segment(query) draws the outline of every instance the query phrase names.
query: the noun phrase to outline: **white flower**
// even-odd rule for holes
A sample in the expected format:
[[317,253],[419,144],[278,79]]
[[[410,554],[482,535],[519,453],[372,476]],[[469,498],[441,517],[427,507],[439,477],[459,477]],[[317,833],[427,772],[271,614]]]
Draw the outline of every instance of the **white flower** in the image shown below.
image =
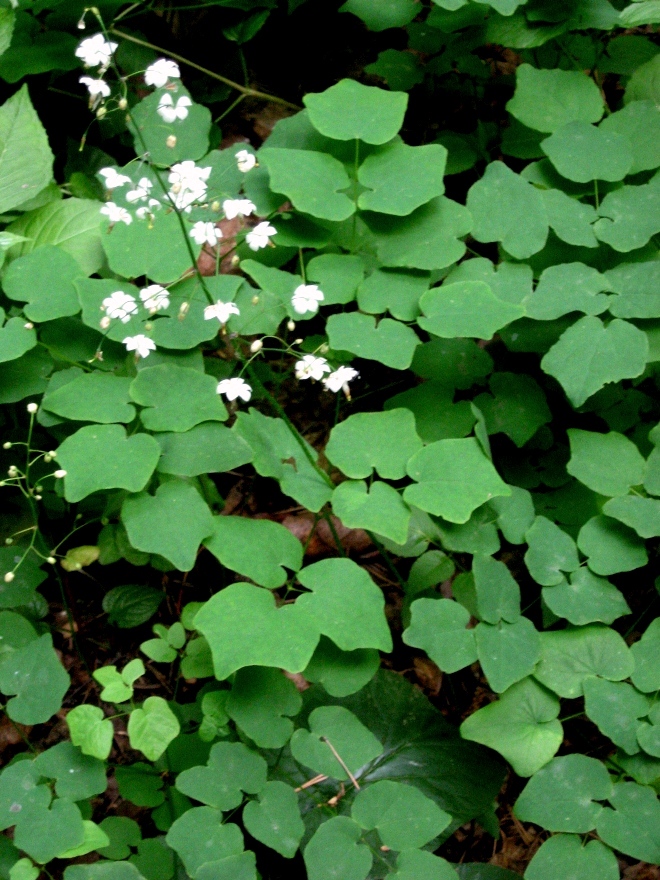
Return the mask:
[[121,207],[110,201],[108,202],[100,209],[100,213],[106,215],[109,219],[111,223],[123,222],[127,225],[131,224],[133,218],[125,208]]
[[28,413],[33,414],[37,412],[38,408],[38,404],[37,404],[33,402],[28,404],[26,408],[27,408]]
[[135,351],[137,357],[146,358],[150,352],[156,350],[156,345],[152,340],[143,334],[138,334],[131,337],[127,337],[122,340],[128,351]]
[[216,318],[223,325],[227,323],[231,315],[240,315],[240,311],[236,304],[232,302],[225,303],[219,299],[215,304],[206,306],[204,310],[204,319],[209,320]]
[[251,250],[256,251],[269,245],[270,241],[270,236],[275,235],[278,231],[267,221],[262,221],[246,235],[246,241]]
[[105,178],[105,185],[108,190],[112,190],[132,182],[131,178],[126,175],[119,173],[115,168],[107,167],[99,170],[98,174]]
[[257,165],[257,160],[254,154],[245,149],[242,149],[235,154],[238,170],[245,173],[249,171]]
[[303,315],[308,312],[315,313],[318,311],[319,303],[324,300],[324,294],[319,289],[317,284],[301,284],[294,291],[291,302],[296,313]]
[[141,290],[139,294],[144,306],[152,314],[160,310],[168,307],[170,303],[168,292],[165,288],[157,284],[152,284]]
[[148,202],[148,206],[143,206],[136,209],[136,217],[141,220],[143,220],[149,217],[153,218],[153,212],[161,207],[161,203],[158,199],[152,198]]
[[247,402],[251,399],[252,388],[245,380],[239,377],[224,379],[219,382],[217,388],[217,393],[225,395],[228,400],[232,401],[240,397],[243,401]]
[[222,236],[221,231],[217,228],[213,222],[198,221],[193,226],[190,232],[190,235],[197,245],[209,244],[214,247]]
[[357,377],[360,374],[354,368],[345,366],[340,366],[323,380],[324,387],[328,390],[336,393],[343,389],[348,396],[349,392],[348,383]]
[[184,120],[189,114],[188,108],[193,105],[191,99],[186,95],[179,97],[175,105],[172,97],[169,93],[165,93],[161,97],[158,105],[157,112],[166,123],[170,124],[177,120]]
[[102,79],[94,79],[87,76],[79,77],[79,82],[87,87],[90,97],[90,104],[92,108],[96,108],[103,99],[110,96],[111,90],[107,83]]
[[169,79],[176,79],[180,78],[180,71],[178,66],[174,61],[162,58],[157,60],[148,67],[145,72],[144,78],[147,85],[159,88],[165,86]]
[[207,191],[207,182],[212,170],[211,167],[200,168],[190,159],[172,166],[168,179],[172,186],[168,194],[171,201],[177,209],[184,210],[189,213],[193,204],[204,199]]
[[239,217],[245,217],[249,216],[256,211],[256,207],[253,202],[248,199],[229,199],[222,202],[222,206],[226,219],[230,220]]
[[54,472],[53,476],[56,478],[61,479],[63,478],[67,475],[67,471],[64,469],[59,469]]
[[329,373],[331,369],[325,358],[315,356],[309,354],[303,356],[301,360],[297,361],[295,365],[295,374],[297,379],[302,380],[311,378],[317,380],[321,380],[325,373]]
[[82,60],[86,67],[95,67],[99,66],[106,67],[109,65],[113,53],[117,48],[119,44],[106,41],[102,34],[97,34],[83,40],[76,49],[75,55]]
[[107,316],[113,319],[118,319],[125,324],[130,320],[131,315],[137,314],[138,308],[135,298],[121,290],[114,292],[102,301],[102,309],[106,312]]
[[153,184],[147,177],[142,177],[136,186],[137,187],[126,194],[126,200],[130,203],[141,201],[146,201],[153,186]]

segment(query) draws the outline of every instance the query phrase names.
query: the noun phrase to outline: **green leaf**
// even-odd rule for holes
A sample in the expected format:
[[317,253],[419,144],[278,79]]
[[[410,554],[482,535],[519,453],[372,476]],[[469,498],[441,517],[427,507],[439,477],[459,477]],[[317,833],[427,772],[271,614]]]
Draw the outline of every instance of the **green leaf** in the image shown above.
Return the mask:
[[45,394],[42,404],[44,408],[66,419],[77,421],[87,421],[107,424],[115,422],[130,423],[135,417],[135,407],[129,403],[129,387],[132,381],[127,377],[119,377],[112,374],[97,372],[85,373],[49,393]]
[[366,570],[351,560],[337,558],[324,560],[305,567],[298,575],[299,582],[310,591],[298,597],[295,607],[325,635],[329,637],[341,650],[350,651],[360,648],[372,648],[387,652],[392,651],[392,641],[384,610],[384,598],[381,590],[373,581]]
[[[159,104],[165,95],[169,96],[175,106],[182,97],[191,98],[190,94],[178,81],[174,82],[170,81],[166,88],[158,89],[137,103],[131,110],[128,126],[134,137],[136,153],[140,156],[147,153],[151,162],[164,166],[170,166],[184,160],[197,160],[203,157],[208,151],[211,122],[211,111],[201,104],[194,103],[188,107],[188,115],[184,120],[178,119],[171,123],[165,122],[157,112]],[[170,144],[173,136],[175,145]]]
[[390,485],[381,481],[375,481],[369,486],[363,481],[349,481],[340,484],[333,492],[332,501],[333,512],[347,528],[361,528],[372,531],[398,543],[406,543],[411,512],[399,493]]
[[419,339],[411,327],[390,318],[383,318],[377,323],[373,317],[357,312],[336,314],[329,317],[326,328],[331,349],[348,351],[360,357],[377,361],[395,369],[403,370],[408,368],[411,364],[415,348],[419,343]]
[[558,699],[531,679],[527,678],[515,684],[504,693],[497,702],[491,703],[468,717],[461,726],[460,731],[464,738],[486,745],[502,754],[511,764],[515,772],[521,776],[531,776],[548,762],[556,753],[563,739],[563,729],[557,718],[560,706]]
[[638,66],[633,71],[627,85],[624,97],[624,102],[628,104],[635,101],[644,100],[651,100],[657,107],[659,90],[658,83],[658,72],[660,69],[660,59],[654,54],[650,59]]
[[413,413],[418,434],[427,443],[439,440],[463,437],[470,433],[474,425],[475,417],[468,401],[463,400],[453,404],[453,391],[440,381],[429,381],[416,386],[389,399],[385,404],[385,409],[400,408],[408,409]]
[[80,310],[80,305],[73,281],[81,275],[81,268],[72,256],[60,248],[50,245],[46,245],[12,262],[3,276],[3,290],[10,299],[27,303],[23,307],[24,313],[30,321],[47,321],[64,316],[76,315]]
[[66,719],[72,743],[80,748],[83,754],[104,760],[109,756],[112,746],[114,731],[111,721],[107,720],[102,709],[96,706],[85,704],[76,706],[68,712]]
[[598,243],[591,224],[597,220],[598,214],[593,206],[580,202],[558,189],[548,189],[541,192],[542,198],[546,208],[549,224],[559,239],[569,244],[592,248],[598,247]]
[[643,262],[623,263],[606,273],[606,277],[616,295],[610,302],[610,312],[616,316],[623,318],[654,318],[660,316],[660,268],[655,261]]
[[127,664],[120,674],[114,665],[99,667],[92,675],[104,688],[101,694],[101,699],[110,702],[124,702],[133,696],[133,683],[146,671],[141,659],[134,659]]
[[379,314],[389,311],[392,316],[403,321],[413,321],[419,316],[419,297],[427,290],[429,282],[429,274],[410,270],[377,269],[358,285],[357,298],[360,310],[374,314]]
[[481,281],[461,281],[430,289],[421,296],[420,305],[423,315],[418,321],[420,327],[437,336],[446,337],[472,337],[480,339],[490,339],[498,329],[524,315],[524,308],[498,299],[487,284]]
[[487,284],[496,297],[505,302],[520,305],[529,298],[532,292],[533,274],[530,266],[506,261],[501,262],[497,267],[488,259],[477,257],[463,261],[459,266],[452,268],[447,277],[447,282],[452,283],[462,281],[481,281]]
[[507,104],[507,110],[527,127],[544,132],[553,132],[568,123],[575,121],[590,123],[598,122],[603,114],[603,98],[597,86],[592,79],[582,72],[553,69],[537,69],[528,64],[521,64],[516,71],[516,90],[514,96]]
[[125,429],[120,424],[86,426],[66,438],[57,451],[57,460],[60,467],[67,471],[64,481],[64,494],[68,501],[75,502],[95,492],[106,489],[121,488],[134,492],[140,491],[147,483],[157,464],[160,452],[159,446],[151,436],[144,434],[136,434],[128,438]]
[[142,876],[134,865],[128,862],[114,862],[101,861],[91,864],[79,864],[69,865],[64,872],[65,880],[143,880]]
[[167,284],[177,280],[190,268],[191,259],[176,212],[161,211],[156,212],[153,220],[136,220],[129,226],[123,223],[114,224],[111,229],[107,223],[105,233],[102,237],[102,243],[110,268],[119,275],[129,278],[134,278],[145,275],[153,281],[162,284]]
[[227,411],[216,391],[217,381],[211,376],[201,373],[195,369],[168,364],[163,364],[141,370],[130,386],[131,399],[145,408],[139,416],[147,430],[184,432],[204,421],[224,421],[227,417]]
[[584,679],[594,675],[612,681],[620,681],[630,676],[634,667],[633,656],[622,637],[614,630],[602,625],[594,624],[587,626],[541,633],[541,658],[534,675],[540,682],[563,698],[572,699],[582,696]]
[[649,787],[639,785],[633,782],[622,782],[614,786],[614,793],[609,799],[613,809],[604,809],[597,823],[597,833],[603,841],[618,850],[636,859],[653,863],[660,863],[660,803],[655,791]]
[[120,860],[128,858],[131,852],[130,847],[136,847],[142,838],[139,826],[134,820],[121,816],[108,816],[101,821],[100,826],[109,839],[109,845],[98,849],[99,854],[107,859]]
[[44,129],[30,100],[27,84],[26,84],[0,107],[0,204],[0,213],[5,213],[17,207],[42,190],[52,179],[54,158]]
[[9,880],[37,880],[40,873],[40,871],[29,858],[22,858],[15,862],[9,871]]
[[29,821],[31,813],[46,809],[50,803],[52,795],[50,788],[44,784],[40,783],[41,776],[31,760],[23,760],[5,767],[0,776],[0,828],[3,830]]
[[646,721],[641,724],[637,730],[637,740],[639,744],[645,752],[657,758],[660,758],[660,716],[657,705],[654,704],[648,716],[648,724]]
[[370,730],[362,724],[352,712],[341,706],[323,706],[313,710],[308,719],[310,731],[301,728],[295,731],[291,739],[291,750],[294,757],[298,762],[315,771],[342,781],[349,781],[349,775],[345,767],[355,778],[362,768],[381,754],[384,748]]
[[7,231],[17,235],[24,236],[26,240],[11,249],[10,254],[13,258],[26,255],[45,245],[55,245],[74,258],[85,275],[92,275],[105,263],[100,230],[100,206],[98,201],[73,198],[68,199],[55,201],[28,212],[7,227]]
[[562,572],[571,572],[579,568],[579,562],[576,545],[572,538],[556,525],[544,517],[538,516],[525,536],[529,547],[525,555],[525,562],[530,573],[536,582],[545,586],[551,586],[561,584],[564,579]]
[[357,823],[345,816],[336,816],[321,824],[305,848],[304,857],[308,880],[331,880],[335,877],[342,877],[342,880],[365,880],[372,866],[373,857],[368,846],[361,842],[361,830]]
[[642,636],[641,640],[632,645],[631,650],[634,660],[634,669],[631,675],[631,679],[636,688],[646,693],[652,693],[660,688],[660,618],[656,618],[651,622]]
[[621,12],[619,17],[622,26],[629,28],[633,28],[640,25],[653,24],[660,22],[660,6],[656,0],[637,0],[632,4],[624,8]]
[[[512,171],[501,161],[489,163],[482,178],[472,185],[468,193],[467,206],[474,220],[472,234],[478,242],[501,242],[506,251],[517,259],[525,259],[541,250],[545,245],[548,233],[548,219],[544,202],[539,190],[526,180]],[[497,212],[491,209],[495,203],[499,206]]]
[[583,683],[585,699],[585,711],[589,719],[594,722],[600,731],[629,754],[638,753],[637,731],[640,719],[649,714],[650,700],[626,682],[613,682],[590,676]]
[[84,841],[84,825],[79,809],[75,804],[65,799],[60,798],[53,801],[50,809],[43,805],[31,809],[28,817],[15,828],[14,844],[37,862],[43,864],[58,856],[62,852],[79,846]]
[[531,861],[525,873],[526,880],[555,880],[560,877],[564,880],[616,880],[619,875],[618,863],[612,851],[597,840],[589,840],[585,846],[579,836],[561,834],[552,837],[544,842]]
[[[14,317],[8,319],[0,329],[0,363],[8,361],[14,361],[37,345],[37,335],[32,327],[28,327],[23,319],[19,317]],[[4,309],[0,313],[0,321],[4,320]]]
[[219,473],[237,468],[251,461],[253,454],[246,442],[239,436],[229,430],[226,426],[212,422],[198,425],[183,433],[160,434],[155,437],[161,446],[162,454],[158,464],[158,472],[188,477],[211,473]]
[[[364,277],[364,262],[360,256],[327,253],[312,258],[307,265],[306,272],[309,281],[317,282],[324,295],[323,305],[346,303],[355,299],[355,292]],[[245,267],[245,261],[241,264]]]
[[442,832],[451,823],[451,816],[442,810],[429,798],[424,795],[415,787],[390,780],[381,780],[361,789],[354,800],[351,811],[352,818],[366,831],[377,830],[383,844],[397,851],[422,847]]
[[[236,516],[218,516],[213,518],[213,530],[211,536],[206,538],[204,545],[226,567],[252,580],[261,585],[272,589],[281,586],[286,580],[288,576],[286,569],[297,572],[303,564],[303,549],[299,540],[287,529],[278,523],[267,520],[259,520]],[[259,547],[259,552],[255,554],[255,547]]]
[[527,532],[533,524],[535,518],[532,497],[528,491],[516,486],[511,486],[511,495],[498,497],[491,500],[489,505],[497,516],[497,525],[507,541],[513,544],[521,544],[525,543]]
[[601,203],[598,212],[601,218],[594,225],[593,229],[599,240],[611,246],[614,250],[625,253],[645,245],[660,229],[660,179],[653,178],[650,183],[639,186],[624,186],[607,194]]
[[242,792],[255,794],[263,790],[266,784],[267,767],[265,759],[239,742],[219,742],[211,748],[207,766],[192,766],[178,775],[176,785],[178,790],[196,800],[221,810],[231,810],[240,805],[243,798]]
[[148,697],[141,707],[132,710],[127,727],[129,741],[132,748],[140,750],[151,761],[157,760],[165,751],[170,742],[180,733],[179,721],[162,697]]
[[[575,429],[568,429],[568,434],[571,450],[571,457],[566,467],[568,472],[589,488],[598,493],[609,497],[626,495],[632,486],[640,486],[644,480],[645,461],[635,444],[622,434],[613,431],[603,434]],[[612,462],[616,462],[616,467],[612,467]]]
[[512,439],[516,446],[521,447],[534,436],[541,426],[551,421],[552,416],[543,391],[534,379],[528,375],[504,372],[497,372],[492,375],[489,384],[494,397],[487,394],[478,395],[473,404],[480,409],[484,417],[488,434],[504,433]]
[[223,824],[224,819],[221,811],[210,807],[191,808],[174,821],[166,836],[166,842],[179,855],[189,875],[195,877],[200,867],[210,862],[216,862],[242,853],[244,848],[243,836],[238,826],[232,823]]
[[58,797],[67,798],[72,801],[80,801],[105,792],[107,785],[105,766],[102,761],[94,757],[83,754],[76,746],[69,742],[61,742],[41,753],[36,759],[34,765],[42,776],[56,780],[55,791]]
[[395,143],[381,147],[367,157],[358,170],[358,182],[367,189],[358,196],[358,208],[402,216],[407,215],[432,199],[445,193],[443,179],[447,154],[446,148],[438,144],[430,144],[412,147],[402,143]]
[[537,320],[553,320],[574,311],[580,311],[591,316],[599,314],[607,309],[611,298],[602,293],[611,289],[611,283],[607,277],[596,270],[582,263],[574,262],[551,266],[543,271],[536,289],[526,303],[526,312],[528,316]]
[[309,119],[316,130],[327,137],[339,140],[359,139],[369,144],[385,144],[395,136],[401,127],[408,100],[407,94],[400,92],[390,92],[364,85],[354,80],[344,79],[323,92],[307,94],[303,100],[308,111]]
[[237,726],[261,748],[276,749],[282,748],[289,740],[293,731],[293,723],[288,716],[296,716],[300,710],[302,701],[294,683],[285,677],[280,670],[255,666],[242,669],[237,673],[226,707],[227,715],[233,719]]
[[603,511],[607,516],[618,520],[634,530],[643,538],[660,537],[660,501],[631,495],[610,499],[603,507]]
[[[397,860],[397,870],[392,876],[393,880],[456,880],[456,873],[453,865],[441,858],[427,851],[407,850],[400,853]],[[476,876],[473,880],[480,880]],[[494,876],[492,880],[498,880]]]
[[358,649],[349,652],[341,651],[328,637],[322,636],[309,663],[303,672],[303,677],[310,682],[319,682],[331,696],[343,697],[356,692],[366,685],[373,677],[380,665],[380,659],[377,651],[373,649]]
[[131,856],[130,863],[136,867],[147,880],[170,880],[174,875],[175,866],[173,853],[169,848],[162,837],[144,839],[138,842],[138,853]]
[[423,649],[442,671],[451,673],[470,665],[477,660],[477,651],[473,630],[466,629],[471,614],[459,603],[449,599],[420,598],[411,603],[411,624],[403,633],[403,641],[410,646]]
[[412,53],[393,49],[386,49],[378,54],[377,61],[365,66],[365,72],[383,78],[392,91],[408,91],[415,85],[422,81],[424,77],[423,68]]
[[477,553],[474,557],[472,571],[475,583],[479,618],[491,624],[498,624],[502,619],[512,624],[520,618],[520,589],[505,564],[488,556]]
[[55,652],[51,635],[47,633],[37,639],[9,654],[0,665],[0,690],[7,696],[12,695],[6,705],[6,712],[12,720],[20,724],[29,725],[45,723],[60,709],[65,694],[70,684],[69,678]]
[[383,479],[400,480],[405,476],[407,462],[413,455],[421,450],[423,445],[416,432],[414,418],[408,409],[399,408],[384,412],[356,413],[333,428],[325,452],[330,462],[352,479],[371,478],[374,468]]
[[590,569],[597,574],[605,576],[642,567],[649,561],[644,543],[631,528],[603,514],[592,518],[582,526],[577,539],[578,547],[586,557]]
[[349,189],[350,181],[342,163],[332,156],[325,153],[305,150],[265,147],[259,152],[260,160],[269,169],[271,189],[287,196],[295,208],[305,213],[325,220],[342,221],[351,216],[355,210],[354,202],[344,193],[338,191]]
[[579,407],[593,394],[608,383],[638,376],[644,371],[648,350],[648,339],[638,328],[627,322],[615,318],[606,327],[599,318],[586,315],[566,330],[542,359],[541,366],[545,372],[555,377],[561,384],[574,407]]
[[108,622],[122,628],[131,628],[136,627],[146,622],[155,614],[164,598],[164,593],[160,590],[140,585],[120,585],[109,590],[103,598],[103,609],[108,615]]
[[478,657],[485,675],[493,690],[498,693],[504,692],[513,684],[533,673],[540,654],[539,635],[531,621],[525,617],[520,617],[513,623],[500,622],[496,625],[481,623],[475,628],[475,634]]
[[616,112],[612,113],[603,120],[599,128],[603,131],[619,134],[627,138],[632,149],[633,161],[630,173],[635,174],[647,170],[652,170],[660,166],[660,110],[651,100],[635,100]]
[[[132,546],[141,551],[162,555],[181,571],[190,571],[194,566],[197,552],[202,541],[213,533],[214,525],[210,510],[195,487],[182,481],[174,480],[160,485],[154,496],[144,492],[126,499],[122,505],[121,518]],[[178,524],[173,530],[173,523]]]
[[596,802],[608,799],[612,793],[612,784],[608,771],[602,762],[581,754],[571,754],[555,758],[532,777],[514,805],[514,810],[520,821],[533,823],[554,832],[569,832],[584,834],[594,829],[604,806]]
[[559,173],[569,180],[585,183],[598,179],[608,181],[620,181],[630,172],[633,162],[632,148],[628,138],[607,129],[598,128],[584,121],[576,120],[565,125],[558,129],[541,143],[541,147]]
[[577,626],[595,622],[610,624],[619,617],[629,614],[631,610],[621,592],[607,580],[596,576],[589,570],[582,567],[570,574],[570,583],[564,580],[558,585],[544,588],[541,593],[545,603],[556,616],[565,618],[571,623]]
[[165,795],[162,790],[163,786],[163,781],[158,772],[153,766],[140,762],[127,766],[119,766],[114,769],[120,795],[137,806],[156,807],[164,803]]
[[267,783],[259,796],[259,800],[248,802],[243,811],[243,821],[248,832],[257,839],[286,858],[293,858],[297,851],[305,829],[300,813],[297,796],[291,786],[279,781],[272,781]]
[[419,12],[414,0],[347,0],[339,9],[340,12],[350,12],[362,19],[371,31],[381,31],[391,28],[403,27],[411,22]]
[[493,497],[510,494],[510,490],[498,475],[489,459],[485,456],[475,438],[441,440],[427,446],[414,455],[409,461],[407,467],[408,475],[417,482],[404,490],[404,500],[426,511],[455,523],[465,523],[476,508]]
[[260,665],[285,669],[290,672],[301,672],[307,665],[318,642],[319,634],[317,626],[297,603],[277,608],[272,594],[265,590],[249,584],[233,584],[216,594],[200,609],[195,618],[195,628],[205,636],[211,648],[216,678],[223,680],[242,667]]
[[364,215],[364,220],[374,237],[379,260],[383,266],[427,270],[442,269],[458,261],[465,253],[465,244],[460,239],[468,234],[472,227],[472,218],[469,211],[462,205],[441,195],[422,206],[406,217],[400,218],[376,213]]

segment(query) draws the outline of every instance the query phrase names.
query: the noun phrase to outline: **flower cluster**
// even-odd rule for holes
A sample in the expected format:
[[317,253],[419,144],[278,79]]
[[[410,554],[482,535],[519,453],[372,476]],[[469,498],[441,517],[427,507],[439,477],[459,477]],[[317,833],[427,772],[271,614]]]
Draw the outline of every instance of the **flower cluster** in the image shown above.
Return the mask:
[[[350,397],[349,383],[360,375],[354,368],[343,365],[333,371],[325,358],[309,354],[304,356],[295,363],[295,374],[297,379],[302,380],[308,379],[321,380],[326,390],[336,393],[343,390],[347,397]],[[325,376],[326,372],[330,375]]]

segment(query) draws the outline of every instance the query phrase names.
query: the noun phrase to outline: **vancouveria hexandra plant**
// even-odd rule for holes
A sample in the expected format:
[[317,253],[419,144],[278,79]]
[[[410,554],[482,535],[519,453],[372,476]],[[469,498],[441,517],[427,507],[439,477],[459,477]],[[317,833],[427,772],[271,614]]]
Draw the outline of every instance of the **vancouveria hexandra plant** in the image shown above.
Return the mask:
[[[278,122],[262,147],[213,148],[211,114],[186,89],[185,70],[168,57],[155,57],[139,74],[139,95],[120,66],[121,46],[104,27],[80,41],[74,55],[91,71],[79,79],[99,120],[123,114],[136,158],[94,169],[104,201],[76,197],[29,205],[22,186],[48,187],[53,159],[26,89],[0,106],[0,122],[20,133],[4,147],[13,172],[0,180],[0,200],[13,219],[1,233],[0,388],[8,531],[0,551],[0,689],[9,721],[27,733],[62,712],[69,734],[43,750],[23,752],[0,772],[0,853],[11,880],[33,880],[64,865],[64,880],[152,880],[269,877],[270,859],[308,880],[450,880],[460,875],[437,851],[461,824],[474,820],[496,834],[495,801],[508,769],[524,779],[513,813],[548,832],[524,874],[529,879],[619,877],[618,857],[660,864],[660,630],[653,579],[660,531],[660,410],[657,404],[659,302],[660,170],[657,47],[647,34],[622,34],[616,29],[652,24],[653,10],[575,7],[566,18],[530,2],[379,4],[349,1],[344,8],[376,31],[407,27],[411,46],[371,65],[391,90],[347,79],[304,97],[305,109]],[[408,95],[389,80],[424,76],[421,57],[437,55],[428,75],[444,71],[444,46],[501,44],[518,50],[503,134],[471,140],[457,132],[417,146],[402,138]],[[135,657],[90,669],[88,696],[71,684],[46,623],[41,584],[96,565],[136,573],[102,597],[110,624],[129,629],[161,615]],[[276,519],[242,516],[222,500],[238,473],[277,490],[290,505],[327,525],[335,550],[316,560],[296,535]],[[423,656],[457,684],[478,677],[481,699],[453,727],[406,678],[379,665],[407,651]],[[374,567],[359,565],[342,544],[340,526],[357,532],[387,565],[397,598],[388,604]],[[139,581],[143,571],[185,575],[178,599]],[[599,747],[581,755],[563,724],[583,717]],[[102,812],[109,767],[132,816]],[[590,51],[590,61],[567,69],[550,55],[554,40],[564,52]],[[304,411],[334,413],[327,430],[305,437]],[[622,66],[619,91],[603,89],[599,66]],[[199,602],[184,594],[199,571],[207,589]],[[23,150],[26,141],[43,144],[38,162]],[[495,876],[463,865],[460,877]],[[77,638],[72,616],[64,635]]]

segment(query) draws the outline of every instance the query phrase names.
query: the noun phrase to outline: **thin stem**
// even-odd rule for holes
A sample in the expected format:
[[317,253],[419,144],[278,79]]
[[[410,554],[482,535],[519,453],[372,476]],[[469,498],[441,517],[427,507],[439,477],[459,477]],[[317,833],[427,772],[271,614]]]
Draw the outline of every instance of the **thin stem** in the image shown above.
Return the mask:
[[595,206],[596,210],[599,210],[599,197],[598,182],[595,178],[594,181],[594,192]]
[[180,63],[188,66],[208,76],[221,82],[248,97],[257,98],[282,105],[297,111],[303,109],[298,106],[281,98],[252,88],[248,86],[243,86],[224,76],[201,66],[196,63],[173,52],[114,28],[109,28],[109,33],[113,35],[168,56]]

